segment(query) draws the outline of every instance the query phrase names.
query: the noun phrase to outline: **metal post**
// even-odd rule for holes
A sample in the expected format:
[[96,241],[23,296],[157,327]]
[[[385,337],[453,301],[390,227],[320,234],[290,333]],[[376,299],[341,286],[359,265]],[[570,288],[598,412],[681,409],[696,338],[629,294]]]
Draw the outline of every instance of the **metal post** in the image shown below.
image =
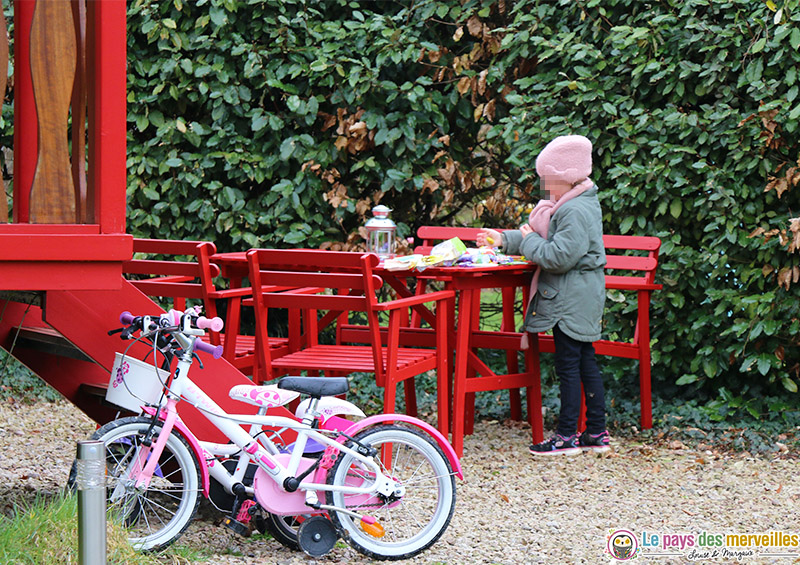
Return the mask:
[[80,441],[77,447],[77,474],[76,481],[78,501],[78,519],[79,561],[80,565],[106,565],[106,500],[105,477],[105,444],[101,441]]

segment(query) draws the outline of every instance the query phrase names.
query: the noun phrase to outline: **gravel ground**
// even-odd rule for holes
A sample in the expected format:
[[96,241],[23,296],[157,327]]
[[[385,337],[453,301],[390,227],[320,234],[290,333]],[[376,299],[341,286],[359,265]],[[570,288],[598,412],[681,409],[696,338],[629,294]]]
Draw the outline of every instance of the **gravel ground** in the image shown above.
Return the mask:
[[[523,425],[483,421],[466,441],[463,464],[466,480],[457,482],[457,509],[447,532],[431,549],[407,563],[615,563],[605,552],[609,536],[618,529],[632,531],[646,561],[672,563],[703,561],[701,552],[714,550],[698,546],[701,534],[765,534],[771,531],[800,535],[798,465],[795,452],[786,451],[770,458],[754,458],[746,454],[724,454],[702,447],[693,449],[675,441],[663,446],[629,440],[613,441],[613,452],[602,456],[586,454],[535,460],[528,454],[529,430]],[[15,500],[58,491],[64,485],[78,440],[87,438],[96,426],[68,402],[25,405],[0,401],[0,511],[8,513]],[[359,554],[341,544],[319,561],[286,549],[271,540],[241,539],[217,524],[217,518],[204,511],[178,543],[206,552],[210,564],[368,563]],[[750,547],[737,548],[743,552],[742,563],[800,563],[800,548]],[[694,535],[695,547],[666,548],[653,542],[675,534]],[[736,563],[732,547],[718,547],[714,563]]]

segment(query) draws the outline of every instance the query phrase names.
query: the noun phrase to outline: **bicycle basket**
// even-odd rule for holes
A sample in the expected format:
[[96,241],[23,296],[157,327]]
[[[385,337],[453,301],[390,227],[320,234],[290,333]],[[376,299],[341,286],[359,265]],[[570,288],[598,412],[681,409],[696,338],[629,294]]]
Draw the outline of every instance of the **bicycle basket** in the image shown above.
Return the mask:
[[142,405],[146,403],[156,405],[160,399],[163,388],[162,384],[169,376],[169,372],[155,367],[151,364],[117,352],[115,358],[105,398],[110,403],[135,413],[140,413]]

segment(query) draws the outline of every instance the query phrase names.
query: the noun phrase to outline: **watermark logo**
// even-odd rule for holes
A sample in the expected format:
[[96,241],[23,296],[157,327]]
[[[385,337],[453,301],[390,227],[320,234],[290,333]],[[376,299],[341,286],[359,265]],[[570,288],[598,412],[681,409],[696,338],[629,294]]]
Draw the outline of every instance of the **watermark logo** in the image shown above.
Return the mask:
[[619,561],[628,561],[634,559],[639,555],[640,551],[639,545],[636,536],[631,532],[627,530],[615,530],[608,535],[606,552],[610,554],[613,559]]
[[626,561],[641,557],[648,559],[664,558],[668,559],[681,558],[690,562],[710,560],[724,560],[730,562],[741,562],[751,558],[780,558],[797,559],[800,555],[800,534],[781,531],[773,531],[757,533],[719,532],[698,531],[690,532],[662,532],[644,531],[635,534],[631,529],[609,530],[604,553],[609,554],[614,561]]

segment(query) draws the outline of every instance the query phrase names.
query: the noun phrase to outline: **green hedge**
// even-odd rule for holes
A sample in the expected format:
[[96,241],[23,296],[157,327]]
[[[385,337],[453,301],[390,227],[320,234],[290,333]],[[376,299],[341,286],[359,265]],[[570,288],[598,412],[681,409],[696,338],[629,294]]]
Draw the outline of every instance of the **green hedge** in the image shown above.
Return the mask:
[[[774,2],[692,0],[651,2],[628,0],[358,2],[358,1],[137,1],[129,4],[129,231],[147,236],[214,239],[222,250],[261,246],[353,246],[361,243],[357,230],[375,201],[392,207],[403,238],[423,224],[516,226],[537,197],[533,158],[551,137],[569,132],[587,135],[595,142],[595,179],[601,188],[606,233],[659,235],[663,242],[658,278],[665,288],[654,295],[652,314],[655,392],[672,391],[676,382],[687,396],[710,394],[757,415],[795,405],[799,373],[798,257],[788,251],[790,218],[798,214],[800,13],[797,1]],[[635,296],[611,295],[607,333],[629,336]],[[608,364],[617,379],[629,379],[636,368],[629,362]]]
[[[524,166],[545,140],[558,133],[581,132],[595,140],[596,178],[603,191],[605,232],[659,235],[663,243],[659,275],[665,289],[654,295],[653,317],[654,361],[659,380],[702,388],[725,389],[720,396],[753,398],[742,405],[754,413],[782,408],[781,403],[760,404],[762,396],[797,391],[798,363],[798,288],[785,275],[798,269],[798,259],[788,254],[779,236],[789,228],[789,219],[798,209],[797,173],[800,106],[796,71],[800,57],[800,9],[787,4],[778,15],[763,3],[694,1],[677,2],[591,1],[516,4],[502,32],[502,61],[532,60],[533,72],[513,82],[516,91],[506,96],[510,112],[491,133],[511,150],[510,161]],[[633,310],[636,304],[630,298],[611,309]],[[772,232],[773,238],[756,237],[762,230]]]

